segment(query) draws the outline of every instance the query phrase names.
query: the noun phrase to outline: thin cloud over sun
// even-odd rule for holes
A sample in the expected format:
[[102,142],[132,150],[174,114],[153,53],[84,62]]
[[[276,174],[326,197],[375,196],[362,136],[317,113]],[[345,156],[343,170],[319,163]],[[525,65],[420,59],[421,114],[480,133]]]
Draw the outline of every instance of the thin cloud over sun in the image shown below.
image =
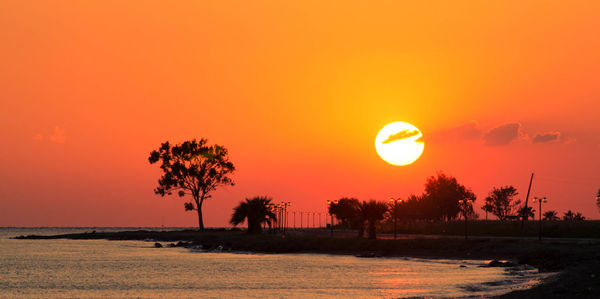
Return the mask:
[[405,139],[415,136],[419,134],[419,131],[415,130],[404,130],[392,135],[391,135],[381,143],[386,144],[387,144],[394,141]]

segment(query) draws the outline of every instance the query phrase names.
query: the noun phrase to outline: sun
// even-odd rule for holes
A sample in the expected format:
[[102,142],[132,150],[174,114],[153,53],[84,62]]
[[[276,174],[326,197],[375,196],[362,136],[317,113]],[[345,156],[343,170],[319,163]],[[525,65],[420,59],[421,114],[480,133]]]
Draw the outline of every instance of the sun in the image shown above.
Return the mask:
[[393,122],[383,127],[376,136],[375,141],[376,150],[381,158],[390,164],[399,166],[411,164],[420,157],[424,149],[424,142],[419,139],[423,136],[419,129],[409,123],[403,122]]

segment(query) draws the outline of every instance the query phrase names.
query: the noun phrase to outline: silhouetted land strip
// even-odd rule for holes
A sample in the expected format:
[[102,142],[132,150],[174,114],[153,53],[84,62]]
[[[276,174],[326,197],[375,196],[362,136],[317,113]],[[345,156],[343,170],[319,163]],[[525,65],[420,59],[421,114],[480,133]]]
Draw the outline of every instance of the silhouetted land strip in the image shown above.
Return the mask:
[[513,292],[502,297],[509,298],[541,297],[548,298],[581,297],[600,298],[600,244],[596,242],[540,242],[524,239],[483,239],[467,240],[448,238],[420,238],[395,240],[347,238],[332,238],[306,234],[289,235],[285,237],[273,234],[251,235],[239,231],[211,230],[204,232],[190,230],[174,231],[140,231],[100,232],[43,236],[21,236],[16,239],[97,239],[120,240],[141,240],[163,242],[173,242],[173,246],[181,246],[191,248],[200,248],[204,250],[247,251],[270,253],[320,253],[391,257],[396,256],[427,258],[484,259],[507,259],[522,264],[528,264],[538,268],[542,272],[563,271],[557,276],[551,277],[546,283],[533,289]]
[[[520,221],[475,220],[470,220],[468,229],[471,236],[520,237],[524,236],[529,237],[537,237],[539,232],[539,222],[531,220],[527,221],[522,230]],[[549,238],[596,238],[600,239],[600,221],[594,220],[587,220],[583,221],[543,221],[543,236]],[[398,234],[419,234],[442,235],[455,235],[459,236],[464,234],[464,221],[460,220],[440,222],[398,222]],[[393,223],[386,223],[382,225],[384,232],[390,233],[393,232]]]

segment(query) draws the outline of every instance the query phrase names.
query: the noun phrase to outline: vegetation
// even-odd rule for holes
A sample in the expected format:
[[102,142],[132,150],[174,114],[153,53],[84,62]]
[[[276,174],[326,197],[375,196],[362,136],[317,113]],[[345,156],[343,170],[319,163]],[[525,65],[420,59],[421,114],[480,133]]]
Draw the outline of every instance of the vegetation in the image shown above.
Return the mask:
[[158,181],[158,186],[154,191],[163,197],[176,192],[178,196],[183,197],[188,194],[192,196],[192,202],[184,203],[185,211],[196,210],[198,215],[198,226],[200,230],[205,230],[202,215],[202,208],[203,202],[211,197],[210,193],[222,185],[234,185],[230,175],[235,169],[233,163],[229,161],[228,152],[224,147],[217,145],[208,146],[206,139],[186,141],[181,144],[171,145],[168,141],[162,144],[159,149],[151,152],[149,159],[150,165],[159,162],[162,175]]
[[444,220],[444,221],[456,219],[460,211],[459,203],[461,200],[471,202],[475,201],[476,197],[472,191],[457,182],[456,178],[440,173],[436,177],[432,176],[427,179],[425,186],[425,192],[421,198],[424,202],[424,204],[426,215],[434,220]]
[[504,186],[499,188],[494,187],[485,200],[485,204],[483,207],[483,209],[495,215],[499,220],[503,221],[514,217],[520,203],[520,200],[516,200],[515,197],[518,193],[516,189],[512,186]]
[[234,212],[231,218],[230,223],[235,226],[236,226],[245,221],[248,223],[248,234],[256,234],[261,232],[261,226],[264,224],[268,224],[271,228],[271,223],[276,220],[276,216],[271,207],[272,206],[270,198],[257,196],[251,199],[246,199],[238,204],[238,206],[234,208]]
[[557,212],[553,210],[549,210],[549,211],[544,212],[543,217],[544,220],[549,221],[556,221],[561,219],[557,216]]
[[596,204],[600,210],[600,188],[597,192],[596,197]]
[[361,221],[359,212],[360,204],[359,200],[355,198],[342,198],[336,202],[332,202],[329,206],[329,213],[335,216],[339,221],[341,227],[345,228],[360,229],[361,225]]
[[359,211],[362,221],[367,223],[368,239],[376,239],[376,226],[380,221],[384,219],[384,216],[388,210],[387,204],[383,202],[378,202],[374,200],[370,200],[368,203],[364,201],[360,204]]
[[579,212],[575,213],[570,210],[568,210],[565,214],[564,212],[563,220],[566,221],[581,221],[585,220],[585,217]]
[[530,206],[524,207],[526,206],[524,206],[519,209],[518,208],[518,213],[517,213],[522,220],[523,218],[526,220],[528,220],[530,218],[534,219],[535,217],[535,210]]
[[[447,221],[456,219],[466,211],[468,218],[477,218],[477,214],[473,211],[472,204],[477,198],[472,191],[461,184],[453,177],[441,173],[434,177],[429,177],[426,182],[425,187],[425,192],[421,195],[411,195],[405,200],[391,204],[387,218],[393,220],[394,215],[404,221]],[[469,203],[465,206],[461,207],[462,203]]]

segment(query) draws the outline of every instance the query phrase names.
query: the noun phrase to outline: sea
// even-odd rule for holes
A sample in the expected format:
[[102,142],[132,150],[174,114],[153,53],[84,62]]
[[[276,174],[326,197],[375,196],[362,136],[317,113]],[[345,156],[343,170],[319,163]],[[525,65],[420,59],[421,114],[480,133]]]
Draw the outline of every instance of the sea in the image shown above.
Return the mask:
[[179,247],[155,248],[153,241],[70,240],[58,239],[36,240],[20,240],[11,238],[22,235],[48,235],[96,231],[149,230],[169,230],[177,228],[129,228],[0,228],[0,298],[383,298],[454,297],[475,298],[500,295],[515,290],[530,288],[540,283],[543,278],[536,269],[527,266],[515,269],[482,267],[487,261],[475,260],[425,259],[411,258],[364,258],[346,255],[312,254],[269,254],[242,252],[224,252],[195,250]]

